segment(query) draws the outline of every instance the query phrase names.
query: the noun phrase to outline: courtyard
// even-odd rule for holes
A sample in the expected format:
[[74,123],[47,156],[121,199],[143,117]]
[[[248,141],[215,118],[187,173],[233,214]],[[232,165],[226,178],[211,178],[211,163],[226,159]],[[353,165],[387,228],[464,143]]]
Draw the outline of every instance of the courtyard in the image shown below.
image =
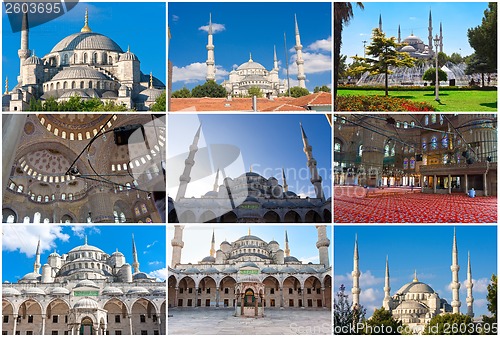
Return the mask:
[[332,332],[332,326],[331,311],[322,309],[313,310],[309,309],[289,309],[283,310],[266,308],[264,318],[245,318],[233,316],[234,308],[190,308],[174,309],[170,308],[168,311],[168,334],[171,335],[330,335]]

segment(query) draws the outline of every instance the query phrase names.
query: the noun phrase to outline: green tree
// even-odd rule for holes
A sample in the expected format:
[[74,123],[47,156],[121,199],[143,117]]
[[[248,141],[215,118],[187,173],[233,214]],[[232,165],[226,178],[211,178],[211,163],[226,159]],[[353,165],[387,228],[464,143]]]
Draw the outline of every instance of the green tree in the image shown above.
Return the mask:
[[250,97],[257,96],[259,98],[263,97],[263,94],[260,88],[256,86],[253,86],[248,89],[248,94]]
[[489,8],[485,10],[481,25],[474,28],[468,29],[467,34],[469,43],[477,55],[479,59],[485,60],[492,69],[496,70],[497,60],[497,2],[491,2],[487,4]]
[[438,52],[438,66],[441,67],[445,65],[448,61],[449,59],[447,55],[443,52]]
[[297,86],[290,88],[290,96],[296,98],[304,96],[311,94],[310,93],[306,88],[298,87],[300,86]]
[[338,72],[338,78],[340,79],[344,79],[347,75],[347,67],[348,69],[347,60],[347,55],[341,55],[340,58],[340,60]]
[[429,335],[443,335],[447,334],[460,335],[467,335],[478,334],[477,327],[470,316],[458,313],[454,314],[449,313],[447,314],[434,316],[426,326],[424,330],[424,334]]
[[51,96],[47,98],[43,104],[43,111],[59,111],[59,105],[56,99],[52,96]]
[[470,75],[480,73],[481,75],[482,86],[484,87],[484,77],[485,73],[490,73],[495,72],[495,67],[491,66],[486,58],[480,56],[476,53],[474,53],[468,57],[466,61],[467,66],[465,70],[465,74]]
[[163,91],[160,95],[155,101],[155,103],[151,105],[150,110],[156,112],[165,112],[166,110],[166,91]]
[[[436,73],[435,68],[428,68],[430,69],[426,70],[422,78],[423,80],[432,82],[431,86],[432,85],[435,85]],[[440,69],[438,69],[438,76],[439,81],[446,81],[447,79],[447,73]]]
[[359,80],[364,72],[360,66],[362,66],[363,63],[362,62],[358,60],[354,60],[348,67],[346,72],[346,76],[350,76],[351,77],[351,81],[354,80]]
[[390,311],[386,310],[382,306],[380,309],[376,309],[373,314],[371,318],[366,321],[365,324],[364,334],[373,335],[399,335],[398,329],[401,329],[402,325],[401,321],[394,319]]
[[225,88],[218,84],[213,80],[207,80],[203,85],[199,85],[193,88],[191,93],[193,98],[194,97],[226,97],[227,95]]
[[173,92],[172,93],[171,97],[174,98],[189,98],[191,97],[191,93],[190,90],[185,87],[183,87],[183,88]]
[[345,292],[345,287],[343,284],[339,287],[339,291],[336,295],[337,299],[334,299],[334,323],[335,335],[349,335],[362,334],[362,329],[358,329],[357,323],[364,321],[365,317],[366,311],[361,305],[357,305],[354,309],[352,303],[349,303],[348,296]]
[[454,52],[449,57],[449,61],[454,64],[457,65],[464,62],[464,60],[462,56],[458,53]]
[[39,99],[31,98],[30,101],[30,106],[29,111],[43,111],[43,108],[42,103]]
[[[337,91],[337,87],[339,76],[340,57],[340,53],[342,42],[342,34],[343,26],[348,24],[353,16],[353,7],[351,3],[347,2],[334,2],[334,32],[335,30],[334,39],[334,102],[336,101]],[[356,2],[356,4],[359,8],[364,9],[364,5],[360,2]]]
[[354,59],[362,62],[360,66],[355,70],[360,71],[367,71],[372,75],[385,74],[385,96],[388,96],[388,75],[394,72],[390,68],[404,67],[402,66],[410,67],[414,66],[415,59],[405,52],[399,52],[398,48],[402,45],[397,43],[395,37],[387,38],[384,33],[377,28],[373,29],[373,30],[372,40],[371,44],[366,47],[367,51],[366,54],[372,57],[353,57]]
[[486,298],[488,302],[487,307],[491,314],[491,317],[484,315],[482,317],[482,324],[483,328],[482,330],[482,334],[491,335],[497,335],[497,329],[493,329],[494,325],[498,324],[497,319],[497,275],[493,274],[491,278],[491,283],[487,287],[488,292]]
[[329,92],[327,93],[331,92],[331,90],[328,86],[324,85],[323,85],[320,87],[318,86],[314,88],[313,92],[316,93],[321,92],[319,91],[325,92]]

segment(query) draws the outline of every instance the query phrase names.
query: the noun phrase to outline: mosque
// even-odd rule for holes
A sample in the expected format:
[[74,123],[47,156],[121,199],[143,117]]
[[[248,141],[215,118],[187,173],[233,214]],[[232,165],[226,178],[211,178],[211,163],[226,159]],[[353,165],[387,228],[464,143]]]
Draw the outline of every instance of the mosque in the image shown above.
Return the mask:
[[[401,52],[407,52],[411,56],[418,59],[423,59],[428,60],[433,58],[438,51],[433,49],[433,39],[432,14],[429,10],[428,33],[428,43],[426,44],[417,36],[413,35],[413,31],[409,36],[402,40],[401,39],[401,35],[400,24],[398,27],[398,33],[397,42],[404,45],[398,49]],[[440,22],[439,37],[439,52],[443,52],[443,44],[442,25]],[[379,19],[379,29],[382,33],[382,17],[380,14]]]
[[126,262],[124,254],[118,251],[109,254],[94,246],[89,245],[85,236],[85,243],[60,256],[56,251],[50,254],[45,264],[41,266],[40,240],[38,244],[33,271],[26,274],[16,283],[2,283],[2,334],[21,335],[108,335],[166,335],[166,291],[164,282],[160,282],[141,271],[134,239],[132,236],[132,254],[134,259],[132,266]]
[[[418,115],[404,114],[394,115],[338,114],[334,116],[334,169],[335,213],[336,221],[347,222],[496,222],[497,178],[497,114],[464,114],[422,114]],[[472,189],[474,197],[481,197],[482,204],[472,202],[468,196]],[[453,212],[446,211],[446,203],[453,203]]]
[[[30,115],[10,114],[3,117],[2,149],[3,181],[2,223],[152,223],[165,222],[165,196],[164,155],[166,139],[165,117],[146,114],[117,115],[107,114],[34,114]],[[140,138],[134,139],[136,133]]]
[[5,91],[2,97],[2,111],[25,111],[29,110],[31,99],[37,99],[45,100],[52,96],[59,102],[66,101],[75,95],[84,100],[98,98],[104,102],[113,102],[118,105],[122,105],[131,110],[147,110],[165,90],[165,85],[158,79],[151,74],[147,75],[142,72],[139,57],[128,49],[125,51],[109,37],[92,31],[89,25],[89,15],[86,11],[84,25],[81,30],[64,38],[53,47],[50,52],[41,58],[35,55],[34,51],[29,49],[29,22],[27,13],[22,16],[21,47],[18,51],[20,62],[20,70],[15,88],[9,89],[7,78]]
[[[450,304],[437,293],[427,284],[418,280],[416,271],[412,281],[403,285],[397,292],[391,295],[389,265],[388,258],[386,259],[384,292],[383,307],[392,313],[394,319],[399,320],[404,324],[416,330],[423,330],[433,317],[443,314],[450,313],[460,313],[461,303],[459,297],[460,282],[458,273],[460,269],[458,262],[458,250],[456,236],[454,231],[452,251],[452,263],[451,267],[452,275],[451,287],[452,291],[452,300]],[[359,262],[358,243],[356,238],[355,243],[353,260],[354,260],[352,273],[353,281],[352,294],[353,306],[362,305],[359,300],[360,293],[359,282],[360,273],[359,268]],[[470,259],[470,254],[468,258],[467,281],[465,282],[467,290],[467,315],[474,318],[473,307],[474,299],[472,293],[473,283]]]
[[[249,88],[258,87],[267,98],[275,97],[286,93],[288,89],[287,80],[279,80],[279,71],[278,60],[276,54],[276,48],[274,47],[273,69],[269,71],[261,64],[253,60],[251,54],[249,60],[232,70],[229,75],[229,79],[223,81],[222,85],[231,96],[247,96]],[[300,34],[296,15],[295,17],[295,37],[296,43],[294,48],[296,49],[298,73],[297,78],[299,83],[298,86],[302,88],[306,88],[305,83],[306,76],[304,70],[304,61],[302,57],[302,46],[300,40]],[[215,80],[215,74],[216,70],[215,65],[212,22],[210,13],[210,18],[208,31],[207,58],[206,64],[207,68],[206,80]]]
[[[183,236],[184,225],[174,225],[174,236],[172,240],[172,262],[168,270],[168,308],[194,307],[199,308],[233,308],[236,316],[256,317],[264,315],[264,311],[273,308],[287,309],[292,308],[303,308],[308,309],[321,308],[331,310],[332,298],[331,283],[332,279],[328,248],[331,241],[327,238],[327,225],[316,225],[318,239],[316,245],[319,256],[319,263],[303,263],[290,254],[291,250],[288,240],[288,235],[286,231],[284,251],[276,240],[265,241],[249,232],[233,242],[224,241],[220,242],[220,248],[216,250],[214,232],[210,245],[210,254],[196,263],[181,263],[181,256],[184,245]],[[290,230],[291,236],[296,231]]]
[[219,185],[219,170],[216,176],[213,190],[197,198],[186,198],[185,195],[192,168],[195,164],[195,157],[201,130],[200,126],[193,140],[183,173],[179,178],[180,182],[179,187],[175,201],[169,197],[168,202],[168,217],[170,223],[217,222],[233,223],[238,222],[250,223],[255,222],[297,222],[318,223],[331,222],[331,198],[326,199],[323,192],[322,179],[318,172],[317,163],[313,156],[312,148],[301,124],[300,128],[310,176],[310,180],[315,190],[315,197],[302,198],[293,192],[289,191],[284,170],[282,174],[282,185],[275,177],[265,178],[254,172],[247,172],[235,178],[225,177]]

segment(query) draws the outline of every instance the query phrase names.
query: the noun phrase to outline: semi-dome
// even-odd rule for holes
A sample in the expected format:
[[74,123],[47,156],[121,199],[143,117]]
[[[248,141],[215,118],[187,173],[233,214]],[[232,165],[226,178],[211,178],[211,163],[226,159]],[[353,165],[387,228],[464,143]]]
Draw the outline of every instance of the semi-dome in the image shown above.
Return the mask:
[[204,258],[203,257],[202,262],[214,263],[215,261],[215,257],[209,256],[208,256]]
[[6,287],[2,287],[2,297],[17,296],[21,295],[21,294],[17,289],[13,288]]
[[52,81],[60,80],[77,79],[87,79],[106,80],[110,80],[107,76],[100,72],[92,68],[84,66],[80,66],[78,67],[69,67],[64,69],[56,74],[51,80]]
[[35,55],[33,55],[29,57],[24,61],[24,65],[40,65],[42,64],[42,60],[37,56]]
[[290,256],[288,256],[284,258],[284,262],[286,263],[291,262],[300,262],[296,257]]
[[146,288],[142,287],[134,287],[130,289],[129,289],[127,293],[129,295],[133,294],[134,295],[149,295],[149,291]]
[[153,88],[148,88],[140,92],[138,97],[140,101],[146,102],[147,101],[154,101],[162,94],[164,90]]
[[76,288],[86,287],[99,288],[99,286],[97,284],[90,280],[83,280],[79,282],[78,282],[75,287]]
[[415,301],[403,301],[401,304],[396,307],[396,310],[400,310],[404,309],[407,310],[425,310],[426,312],[427,308],[424,305]]
[[83,298],[76,302],[73,308],[76,309],[98,309],[99,305],[97,304],[99,303],[94,300],[89,298]]
[[428,285],[424,283],[418,281],[414,281],[406,284],[400,288],[397,292],[397,294],[418,293],[435,293],[435,291]]
[[102,292],[103,295],[114,296],[123,295],[123,291],[120,288],[108,286],[104,288]]
[[139,61],[138,57],[133,53],[129,51],[127,51],[127,52],[121,55],[120,54],[119,61]]
[[66,92],[60,96],[61,99],[65,98],[69,98],[68,99],[72,97],[77,96],[81,98],[90,98],[90,96],[83,90],[71,90]]
[[55,45],[51,51],[51,53],[68,51],[81,50],[97,50],[110,51],[114,52],[123,53],[123,51],[113,40],[106,36],[98,33],[90,32],[80,32],[68,36],[64,38],[58,43]]
[[405,46],[399,51],[404,52],[415,52],[416,50],[415,48],[409,45],[407,46]]

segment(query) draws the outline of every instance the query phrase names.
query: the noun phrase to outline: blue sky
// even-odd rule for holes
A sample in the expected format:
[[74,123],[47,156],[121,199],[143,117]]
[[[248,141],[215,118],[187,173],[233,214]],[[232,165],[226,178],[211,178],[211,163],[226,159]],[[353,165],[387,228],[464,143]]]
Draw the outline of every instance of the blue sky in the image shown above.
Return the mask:
[[[181,257],[181,263],[197,263],[209,254],[212,235],[212,229],[215,234],[215,249],[219,249],[221,242],[225,240],[229,242],[233,242],[243,236],[247,235],[250,227],[251,235],[255,235],[265,241],[268,242],[274,239],[279,243],[281,249],[285,248],[284,239],[286,229],[288,234],[290,254],[304,263],[319,263],[319,258],[318,251],[316,247],[317,237],[317,229],[313,226],[298,226],[294,225],[282,226],[257,225],[253,226],[244,226],[236,225],[226,226],[215,224],[217,226],[197,225],[187,225],[183,232],[184,247]],[[173,238],[174,228],[170,226],[167,230],[168,242]],[[172,248],[170,244],[167,253],[168,264],[171,264],[171,256]],[[331,241],[332,237],[332,228],[330,225],[327,229],[327,236]],[[333,242],[331,242],[329,247],[330,261],[330,265],[332,262],[331,256],[332,252]]]
[[[428,26],[429,10],[432,10],[433,28],[433,36],[439,33],[439,25],[441,21],[443,28],[443,51],[450,56],[454,51],[464,56],[472,54],[473,50],[468,43],[467,30],[480,25],[487,6],[487,2],[442,2],[438,3],[428,2],[364,2],[364,11],[354,5],[354,16],[347,27],[344,27],[342,38],[343,42],[341,54],[351,56],[363,56],[363,45],[362,41],[366,40],[369,45],[373,29],[378,27],[379,15],[382,15],[382,28],[386,35],[397,37],[399,24],[401,28],[401,36],[402,40],[412,33],[422,39],[428,45]],[[352,59],[347,58],[350,64]]]
[[[64,15],[54,20],[30,29],[29,48],[34,51],[37,56],[42,57],[49,53],[54,46],[65,37],[80,31],[84,24],[85,9],[88,8],[89,14],[89,26],[93,32],[105,35],[113,40],[125,51],[130,44],[131,52],[136,54],[141,63],[141,69],[146,75],[153,71],[153,75],[166,84],[166,5],[162,3],[123,2],[117,3],[94,2],[90,3],[79,2],[74,8]],[[13,34],[5,10],[3,5],[2,18],[2,84],[8,75],[10,89],[16,85],[20,66],[17,52],[20,45],[20,31]]]
[[165,242],[166,233],[165,226],[58,226],[38,225],[34,226],[18,225],[4,225],[3,229],[2,246],[2,281],[15,282],[26,274],[33,271],[33,265],[35,261],[35,255],[38,239],[41,243],[41,264],[46,263],[49,254],[55,251],[61,255],[68,252],[75,247],[84,244],[84,236],[88,235],[88,244],[99,248],[110,255],[117,249],[125,255],[126,262],[131,264],[133,260],[132,253],[132,233],[134,235],[141,271],[158,278],[165,279],[166,275],[165,252],[166,247]]
[[[391,296],[404,284],[412,281],[415,268],[419,281],[429,284],[440,296],[451,303],[451,273],[450,269],[452,258],[453,226],[336,226],[334,234],[335,260],[335,288],[337,292],[340,284],[344,284],[350,296],[352,285],[352,276],[354,243],[356,232],[358,235],[360,282],[361,293],[359,302],[367,308],[367,317],[372,316],[374,308],[381,308],[384,295],[385,259],[388,254],[391,283]],[[457,226],[456,230],[460,269],[459,280],[462,284],[460,289],[461,313],[466,312],[466,288],[464,282],[467,276],[467,255],[469,250],[471,257],[472,276],[475,283],[473,289],[475,317],[487,313],[486,288],[493,273],[497,274],[497,226]]]
[[[194,115],[178,115],[170,114],[168,120],[169,141],[168,156],[168,177],[169,195],[175,198],[180,176],[184,168],[184,163],[198,126],[202,123],[202,133],[198,146],[200,150],[196,153],[194,166],[191,174],[192,178],[187,190],[186,197],[199,197],[212,189],[215,179],[217,167],[213,167],[213,151],[205,163],[203,157],[208,144],[225,144],[241,151],[233,153],[226,149],[222,150],[227,156],[226,175],[233,178],[249,171],[252,165],[252,170],[268,178],[274,175],[282,185],[281,170],[284,166],[289,190],[303,196],[315,196],[314,189],[310,181],[310,176],[306,156],[303,151],[303,146],[299,122],[302,122],[306,134],[312,147],[313,155],[317,162],[318,171],[323,178],[323,188],[326,198],[331,197],[331,128],[325,116],[321,114],[298,115],[270,115],[266,114],[244,115],[210,115],[206,114]],[[218,183],[222,182],[221,175]]]
[[212,13],[214,36],[216,75],[216,82],[220,83],[227,78],[234,65],[239,65],[248,61],[250,51],[254,61],[262,64],[266,69],[271,70],[273,66],[273,48],[276,44],[277,56],[280,63],[280,80],[286,79],[286,67],[284,43],[284,33],[286,33],[288,54],[290,61],[290,73],[291,87],[296,85],[295,43],[294,13],[297,17],[302,45],[307,88],[312,91],[315,86],[331,85],[332,51],[332,28],[331,3],[298,3],[294,2],[280,3],[265,2],[245,3],[224,2],[220,3],[191,3],[169,3],[168,16],[171,38],[169,48],[169,58],[173,63],[173,91],[185,86],[190,89],[205,82],[207,53],[206,49],[209,14]]

